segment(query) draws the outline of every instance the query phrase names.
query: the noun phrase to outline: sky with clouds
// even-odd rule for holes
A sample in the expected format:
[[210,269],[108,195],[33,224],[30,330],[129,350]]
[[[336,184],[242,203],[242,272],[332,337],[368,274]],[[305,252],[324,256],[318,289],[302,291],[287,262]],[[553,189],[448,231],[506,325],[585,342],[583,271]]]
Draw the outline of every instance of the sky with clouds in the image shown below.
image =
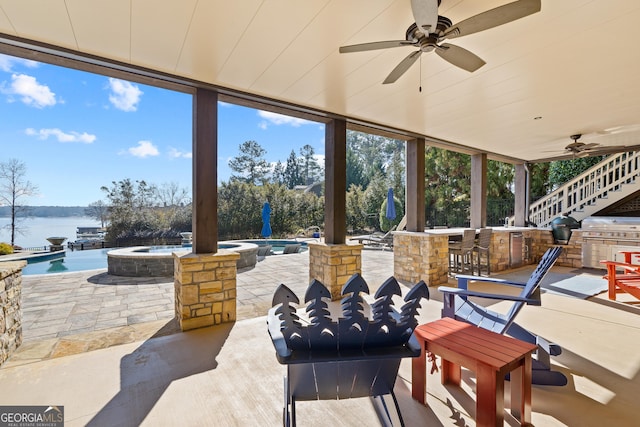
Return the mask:
[[[28,199],[28,205],[83,206],[105,198],[101,187],[127,178],[160,185],[173,181],[191,191],[192,151],[192,97],[187,95],[107,77],[11,57],[0,54],[0,163],[14,158],[24,163],[27,169],[26,179],[38,187],[38,195]],[[310,144],[321,162],[324,155],[324,126],[318,123],[220,102],[218,110],[219,125],[218,172],[219,182],[228,180],[231,172],[227,162],[239,154],[238,147],[246,140],[256,140],[266,151],[265,159],[273,164],[278,161],[285,163],[292,149],[298,153],[301,147]]]

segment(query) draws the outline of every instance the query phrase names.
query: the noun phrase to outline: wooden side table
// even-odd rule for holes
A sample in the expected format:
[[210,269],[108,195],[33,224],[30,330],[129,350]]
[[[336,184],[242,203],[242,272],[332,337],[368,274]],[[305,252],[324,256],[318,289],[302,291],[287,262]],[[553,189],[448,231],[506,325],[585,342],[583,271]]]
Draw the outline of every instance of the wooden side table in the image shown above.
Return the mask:
[[531,354],[537,349],[536,345],[528,343],[449,318],[445,318],[416,327],[414,332],[422,347],[421,356],[412,360],[412,397],[424,404],[426,391],[426,353],[429,352],[442,357],[441,380],[443,384],[461,385],[461,365],[476,373],[476,420],[477,426],[503,426],[504,418],[504,378],[509,372],[511,383],[511,413],[524,425],[529,425],[531,421]]

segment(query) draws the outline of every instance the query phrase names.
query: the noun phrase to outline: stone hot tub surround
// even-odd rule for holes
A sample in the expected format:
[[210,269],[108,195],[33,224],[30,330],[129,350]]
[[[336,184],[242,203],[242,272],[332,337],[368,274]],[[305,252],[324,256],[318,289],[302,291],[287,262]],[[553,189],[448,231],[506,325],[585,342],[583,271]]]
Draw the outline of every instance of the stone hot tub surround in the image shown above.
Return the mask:
[[0,367],[22,343],[22,309],[21,304],[22,282],[22,268],[27,265],[26,261],[14,261],[10,262],[0,262]]
[[[130,277],[170,277],[174,275],[174,262],[173,253],[184,254],[191,252],[191,247],[161,248],[164,250],[156,250],[149,246],[138,246],[112,250],[107,253],[108,261],[108,274]],[[258,245],[244,242],[225,241],[219,243],[219,249],[229,250],[239,254],[237,268],[255,267]]]

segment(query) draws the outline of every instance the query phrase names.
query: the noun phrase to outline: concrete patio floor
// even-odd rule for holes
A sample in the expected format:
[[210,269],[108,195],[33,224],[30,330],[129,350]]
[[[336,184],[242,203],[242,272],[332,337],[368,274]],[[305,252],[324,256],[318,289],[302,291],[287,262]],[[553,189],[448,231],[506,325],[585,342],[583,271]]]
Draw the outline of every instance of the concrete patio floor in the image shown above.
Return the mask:
[[[308,255],[270,257],[251,270],[238,274],[238,322],[177,334],[170,316],[137,324],[133,312],[125,325],[100,329],[97,314],[94,329],[68,334],[72,328],[55,337],[29,336],[35,321],[24,325],[25,344],[0,370],[0,405],[64,405],[66,425],[116,426],[163,425],[281,426],[284,367],[278,364],[266,329],[265,313],[276,285],[283,282],[301,297],[307,285]],[[535,426],[638,426],[637,397],[640,393],[640,306],[621,296],[621,302],[608,302],[605,293],[585,300],[545,292],[542,307],[525,306],[517,319],[521,325],[563,346],[563,354],[552,359],[555,368],[568,375],[569,383],[566,387],[533,386],[532,419]],[[427,408],[412,400],[410,360],[402,362],[395,388],[407,426],[430,425],[475,425],[475,375],[464,369],[462,388],[440,386],[437,374],[428,378]],[[297,408],[299,425],[323,426],[332,425],[379,425],[377,418],[368,398],[343,401],[300,402]],[[363,255],[363,274],[373,291],[393,272],[393,253],[365,251]],[[431,300],[422,304],[420,323],[438,319],[443,302],[436,288],[431,288]],[[94,273],[76,288],[82,293],[90,293],[82,286],[91,286],[106,293],[105,288],[125,289],[123,284],[90,283]],[[92,342],[94,346],[57,353],[50,351],[65,342]],[[100,300],[99,292],[84,300],[84,307],[102,307],[107,299]],[[139,291],[167,286],[170,296],[174,290],[170,281],[139,287]],[[39,282],[25,277],[25,295]],[[518,425],[505,410],[505,425]],[[509,305],[501,302],[492,306],[503,311]],[[72,301],[74,292],[70,292],[64,300]],[[71,325],[75,319],[72,308],[69,315]],[[70,275],[62,275],[57,280],[62,283]],[[553,271],[571,272],[558,266]],[[25,317],[30,309],[25,302]],[[120,305],[135,304],[133,300]]]

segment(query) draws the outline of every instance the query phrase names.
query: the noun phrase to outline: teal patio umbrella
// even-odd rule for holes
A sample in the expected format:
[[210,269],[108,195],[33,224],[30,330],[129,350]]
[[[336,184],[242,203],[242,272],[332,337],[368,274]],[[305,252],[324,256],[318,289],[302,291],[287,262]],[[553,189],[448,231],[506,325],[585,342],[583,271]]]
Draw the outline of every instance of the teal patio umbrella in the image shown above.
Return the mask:
[[389,188],[388,191],[387,197],[387,201],[386,214],[385,213],[386,218],[392,221],[396,218],[396,213],[394,199],[394,195],[393,188]]
[[265,202],[263,206],[262,213],[262,217],[263,225],[262,229],[261,234],[265,239],[272,235],[272,230],[270,224],[270,220],[271,210],[269,202]]

